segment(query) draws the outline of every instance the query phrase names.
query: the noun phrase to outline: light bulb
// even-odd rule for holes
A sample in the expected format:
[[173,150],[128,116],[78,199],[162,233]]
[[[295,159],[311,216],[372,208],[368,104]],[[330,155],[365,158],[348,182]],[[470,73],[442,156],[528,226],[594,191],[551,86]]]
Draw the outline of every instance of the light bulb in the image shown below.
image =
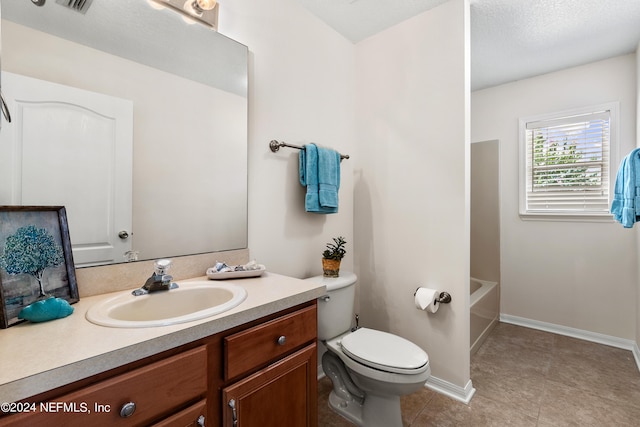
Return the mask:
[[194,0],[193,5],[194,9],[202,11],[207,10],[211,10],[216,6],[217,2],[216,0]]

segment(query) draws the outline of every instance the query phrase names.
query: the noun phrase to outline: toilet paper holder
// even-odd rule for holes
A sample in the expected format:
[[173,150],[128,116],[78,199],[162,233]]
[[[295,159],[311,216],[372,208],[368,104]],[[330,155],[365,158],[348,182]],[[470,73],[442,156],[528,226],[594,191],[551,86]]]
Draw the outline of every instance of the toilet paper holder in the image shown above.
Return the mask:
[[[442,292],[439,294],[439,298],[436,299],[436,302],[443,304],[450,303],[452,300],[451,295],[447,292]],[[414,293],[414,297],[420,288],[418,287]]]

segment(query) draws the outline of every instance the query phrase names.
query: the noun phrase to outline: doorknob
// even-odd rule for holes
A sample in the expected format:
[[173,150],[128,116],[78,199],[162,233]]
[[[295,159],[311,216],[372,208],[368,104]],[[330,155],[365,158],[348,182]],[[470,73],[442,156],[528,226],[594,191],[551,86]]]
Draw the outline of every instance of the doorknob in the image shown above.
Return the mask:
[[0,109],[2,113],[2,114],[8,123],[11,123],[12,119],[7,105],[1,92],[0,93]]
[[129,237],[129,233],[125,230],[123,230],[118,233],[118,237],[124,240],[128,238]]

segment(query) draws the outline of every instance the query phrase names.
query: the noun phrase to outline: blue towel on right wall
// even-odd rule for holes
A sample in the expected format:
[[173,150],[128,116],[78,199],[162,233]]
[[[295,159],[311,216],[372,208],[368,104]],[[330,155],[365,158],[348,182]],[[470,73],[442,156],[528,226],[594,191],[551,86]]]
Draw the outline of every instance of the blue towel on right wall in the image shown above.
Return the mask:
[[626,228],[632,228],[635,222],[640,219],[640,148],[634,150],[623,159],[618,170],[614,190],[614,197],[611,208],[611,212],[614,216],[615,220],[619,222]]
[[305,199],[305,210],[308,212],[325,214],[338,213],[338,194],[340,183],[340,154],[336,151],[328,148],[318,147],[314,144],[308,144],[300,151],[299,158],[299,167],[300,183],[307,188]]

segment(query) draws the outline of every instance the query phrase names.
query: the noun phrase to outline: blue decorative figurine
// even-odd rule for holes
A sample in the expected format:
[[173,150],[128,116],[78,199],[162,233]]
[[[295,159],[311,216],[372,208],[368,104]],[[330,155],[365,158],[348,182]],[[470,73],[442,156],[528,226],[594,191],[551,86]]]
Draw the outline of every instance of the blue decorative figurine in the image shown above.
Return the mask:
[[74,309],[66,300],[52,297],[35,302],[23,308],[18,314],[18,318],[28,320],[35,323],[44,322],[55,319],[66,317],[73,313]]

